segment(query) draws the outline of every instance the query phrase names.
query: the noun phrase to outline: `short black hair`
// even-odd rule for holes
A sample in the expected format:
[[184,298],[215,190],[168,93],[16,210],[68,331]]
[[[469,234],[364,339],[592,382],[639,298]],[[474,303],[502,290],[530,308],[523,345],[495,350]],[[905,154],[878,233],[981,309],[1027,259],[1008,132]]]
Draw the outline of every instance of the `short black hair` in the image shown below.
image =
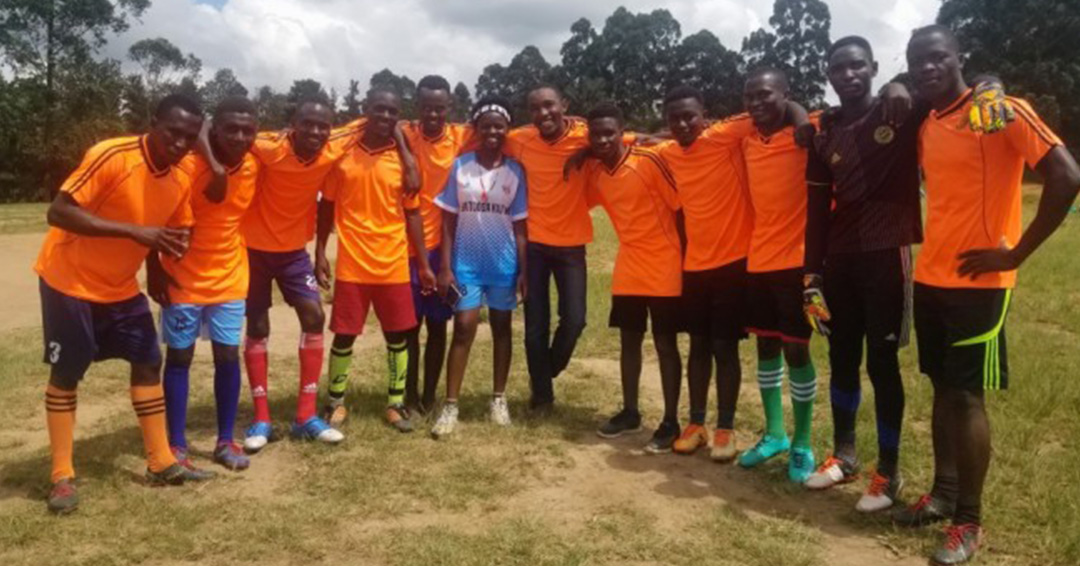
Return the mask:
[[253,102],[245,96],[229,96],[218,103],[213,112],[213,119],[216,121],[224,115],[228,113],[249,114],[253,116],[257,116],[257,111]]
[[320,105],[332,110],[332,106],[328,97],[320,94],[316,95],[309,95],[303,96],[297,99],[293,107],[293,113],[297,112],[306,105]]
[[603,101],[594,106],[587,114],[587,119],[590,123],[594,120],[605,118],[615,118],[621,125],[625,119],[622,111],[614,102],[608,101]]
[[470,121],[475,121],[480,117],[475,114],[484,107],[493,105],[501,107],[512,120],[513,115],[510,102],[506,97],[498,95],[488,95],[476,101],[470,111],[469,115]]
[[705,104],[704,96],[701,90],[695,87],[688,85],[679,85],[669,90],[662,101],[665,106],[673,102],[693,98],[703,105]]
[[934,34],[940,34],[945,38],[950,48],[959,53],[960,48],[958,39],[952,29],[944,25],[938,24],[931,24],[915,29],[912,33],[911,39],[922,36]]
[[835,52],[844,47],[852,45],[856,46],[866,51],[871,61],[874,60],[873,50],[868,40],[861,36],[853,35],[843,37],[835,41],[828,49],[826,53],[826,61],[828,61]]
[[563,93],[561,89],[557,86],[551,83],[541,83],[528,90],[528,94],[541,90],[545,89],[549,89],[553,91],[560,99],[565,98]]
[[365,101],[369,101],[375,96],[379,94],[387,94],[391,95],[400,101],[401,97],[396,91],[389,87],[378,86],[372,88],[367,91],[365,97]]
[[444,90],[448,93],[452,92],[449,82],[443,77],[439,75],[427,75],[420,79],[420,80],[417,84],[417,92],[421,89],[427,89],[433,91]]
[[746,82],[768,75],[775,75],[780,79],[785,89],[790,89],[787,73],[780,69],[775,67],[766,66],[764,67],[759,67],[752,70],[747,74]]
[[154,118],[159,119],[165,119],[170,111],[175,108],[179,108],[189,113],[202,118],[204,114],[199,104],[192,98],[183,94],[170,94],[161,99],[156,106],[154,113]]

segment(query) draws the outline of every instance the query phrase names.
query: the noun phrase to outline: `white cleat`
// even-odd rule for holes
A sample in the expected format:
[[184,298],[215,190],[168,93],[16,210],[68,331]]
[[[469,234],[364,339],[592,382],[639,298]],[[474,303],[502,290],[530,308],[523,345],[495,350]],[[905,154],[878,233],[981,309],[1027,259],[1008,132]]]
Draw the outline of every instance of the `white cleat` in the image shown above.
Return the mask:
[[456,404],[448,404],[443,406],[434,426],[431,431],[432,438],[438,439],[446,437],[453,433],[456,427],[458,420],[458,408]]
[[512,424],[506,400],[504,396],[496,396],[491,400],[490,409],[490,418],[492,422],[499,426],[506,427]]

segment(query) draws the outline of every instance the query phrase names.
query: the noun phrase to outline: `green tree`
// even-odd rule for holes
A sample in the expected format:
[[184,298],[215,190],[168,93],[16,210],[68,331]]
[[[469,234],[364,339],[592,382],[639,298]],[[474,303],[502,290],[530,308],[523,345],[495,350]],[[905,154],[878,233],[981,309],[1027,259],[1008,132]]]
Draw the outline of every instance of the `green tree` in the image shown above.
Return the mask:
[[509,65],[493,64],[486,67],[478,80],[475,91],[477,100],[489,96],[502,96],[509,99],[515,111],[515,122],[519,124],[526,122],[526,99],[528,92],[541,85],[550,82],[552,78],[552,67],[535,46],[529,45],[513,57]]
[[158,99],[172,90],[186,78],[197,84],[202,64],[200,60],[191,53],[186,55],[167,39],[160,37],[137,41],[128,48],[128,58],[141,68],[143,80],[152,99]]
[[267,130],[276,130],[284,128],[288,123],[290,115],[290,101],[287,95],[275,92],[270,86],[263,86],[257,90],[254,100],[261,128]]
[[1047,123],[1064,137],[1068,145],[1075,150],[1080,142],[1080,26],[1080,4],[1074,0],[944,0],[937,17],[938,23],[948,26],[956,32],[966,62],[965,69],[969,75],[985,72],[1001,76],[1011,94],[1028,99]]
[[359,81],[355,80],[350,80],[349,88],[343,100],[343,110],[338,115],[338,120],[342,123],[346,123],[356,119],[362,114],[362,100],[359,89]]
[[609,95],[620,104],[628,115],[640,122],[654,123],[658,121],[658,105],[664,95],[665,79],[673,72],[675,65],[675,48],[679,43],[681,36],[680,25],[667,10],[656,10],[647,14],[633,14],[624,8],[619,8],[606,20],[604,28],[598,39],[599,49],[597,56],[603,63],[601,74],[609,86]]
[[398,76],[388,69],[384,69],[372,75],[369,81],[369,90],[380,89],[388,89],[399,97],[401,105],[401,117],[411,120],[417,116],[416,101],[416,83],[406,75]]
[[685,37],[675,49],[674,60],[674,68],[665,81],[665,88],[669,89],[679,85],[688,85],[698,88],[704,94],[706,109],[712,117],[721,118],[738,112],[742,107],[743,76],[739,69],[743,64],[740,54],[726,48],[715,35],[705,29],[695,34]]
[[600,36],[588,19],[580,18],[571,27],[571,37],[561,46],[562,63],[553,70],[553,80],[562,90],[576,112],[583,113],[597,103],[611,97],[610,87],[601,57]]
[[462,82],[458,82],[453,90],[453,106],[450,117],[451,121],[462,123],[469,121],[469,113],[473,105],[473,101],[468,87]]
[[213,77],[199,88],[200,97],[204,106],[208,111],[212,111],[221,101],[229,97],[236,96],[245,97],[249,95],[248,90],[236,77],[233,71],[228,68],[222,68],[217,71]]
[[825,55],[831,42],[830,37],[831,16],[828,6],[821,0],[776,0],[769,22],[772,30],[758,29],[743,40],[742,55],[747,70],[765,66],[777,68],[787,72],[794,99],[815,109],[824,105],[826,76],[825,72],[826,64]]

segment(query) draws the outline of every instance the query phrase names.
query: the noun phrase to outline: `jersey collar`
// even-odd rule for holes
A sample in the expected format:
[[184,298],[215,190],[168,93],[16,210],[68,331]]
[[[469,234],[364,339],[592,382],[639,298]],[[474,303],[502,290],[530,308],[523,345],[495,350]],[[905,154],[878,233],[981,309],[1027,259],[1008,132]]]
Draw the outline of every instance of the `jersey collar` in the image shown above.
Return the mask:
[[[295,150],[295,146],[294,142],[295,132],[290,130],[286,135],[286,138],[291,152],[298,162],[307,167],[317,161],[323,149],[321,149],[317,152],[309,159],[302,159]],[[328,139],[327,143],[329,143]]]
[[941,119],[955,112],[964,106],[972,96],[973,88],[969,88],[946,108],[940,112],[935,112],[935,117]]
[[170,170],[171,166],[167,166],[162,169],[156,167],[151,157],[148,145],[148,134],[145,134],[140,137],[139,145],[142,156],[153,176],[157,177],[161,177],[167,174]]
[[362,136],[357,136],[356,145],[359,149],[370,155],[377,155],[385,152],[389,150],[397,150],[397,142],[392,138],[390,139],[391,143],[388,145],[375,149],[368,148],[363,142]]

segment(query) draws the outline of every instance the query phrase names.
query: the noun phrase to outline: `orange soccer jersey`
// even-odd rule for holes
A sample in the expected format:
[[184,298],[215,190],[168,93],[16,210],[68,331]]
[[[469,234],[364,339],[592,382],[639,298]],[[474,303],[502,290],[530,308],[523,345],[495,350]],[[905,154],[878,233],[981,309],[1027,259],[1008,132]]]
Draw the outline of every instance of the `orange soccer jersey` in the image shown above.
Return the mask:
[[612,221],[619,240],[619,244],[612,280],[611,291],[613,295],[648,296],[679,296],[681,292],[681,246],[676,226],[675,214],[680,206],[674,178],[662,160],[652,151],[639,148],[629,148],[620,163],[612,171],[596,159],[588,161],[581,176],[587,185],[589,204],[602,204]]
[[338,238],[336,278],[341,281],[364,284],[397,284],[410,282],[404,209],[419,209],[419,197],[405,197],[402,185],[402,165],[395,143],[373,151],[367,148],[357,139],[350,147],[329,178],[324,196],[335,203],[335,222]]
[[667,141],[655,148],[670,168],[678,184],[679,198],[685,216],[687,247],[683,268],[687,271],[701,271],[719,267],[746,257],[753,225],[753,215],[747,186],[745,166],[741,152],[741,141],[755,131],[752,122],[745,114],[713,125],[688,147],[684,148],[674,141]]
[[403,128],[404,134],[416,159],[422,175],[422,186],[419,196],[420,209],[424,227],[424,240],[426,249],[431,250],[439,246],[441,241],[442,211],[434,204],[434,200],[445,186],[454,160],[473,139],[473,127],[461,124],[446,124],[441,134],[431,139],[424,135],[420,124],[413,122]]
[[[176,166],[157,170],[150,159],[145,136],[110,139],[93,146],[78,167],[61,186],[60,191],[67,193],[84,209],[104,219],[143,226],[187,227],[193,222],[189,199],[191,182],[189,177]],[[53,226],[48,232],[34,268],[48,285],[65,294],[92,302],[107,303],[126,300],[140,293],[136,275],[150,250],[129,239],[81,236]]]
[[1016,282],[1016,271],[983,274],[974,280],[958,275],[959,261],[957,256],[966,250],[1016,245],[1022,233],[1021,188],[1025,164],[1034,168],[1061,140],[1044,124],[1026,101],[1009,98],[1018,116],[1003,132],[987,135],[972,132],[966,124],[972,98],[969,92],[943,111],[931,113],[920,131],[920,160],[926,180],[927,218],[924,242],[916,261],[915,280],[926,285],[949,288],[1013,288]]
[[251,151],[258,160],[261,170],[258,193],[242,225],[242,229],[248,248],[264,251],[291,251],[303,249],[314,235],[318,194],[322,190],[327,175],[344,153],[346,147],[355,139],[360,120],[333,131],[328,142],[314,158],[303,162],[294,152],[290,133],[284,132],[260,133]]
[[805,178],[807,150],[795,144],[793,127],[789,126],[765,138],[756,133],[743,140],[743,153],[746,164],[754,219],[746,270],[756,273],[803,267],[808,196]]
[[187,252],[179,261],[167,256],[162,258],[162,266],[173,278],[178,286],[169,288],[170,298],[174,303],[197,304],[212,304],[243,299],[247,296],[249,275],[247,255],[240,230],[241,222],[255,195],[259,161],[249,152],[241,162],[229,170],[225,200],[219,204],[209,201],[203,192],[212,180],[213,174],[204,158],[198,155],[190,155],[180,165],[192,178],[191,204],[195,222]]

